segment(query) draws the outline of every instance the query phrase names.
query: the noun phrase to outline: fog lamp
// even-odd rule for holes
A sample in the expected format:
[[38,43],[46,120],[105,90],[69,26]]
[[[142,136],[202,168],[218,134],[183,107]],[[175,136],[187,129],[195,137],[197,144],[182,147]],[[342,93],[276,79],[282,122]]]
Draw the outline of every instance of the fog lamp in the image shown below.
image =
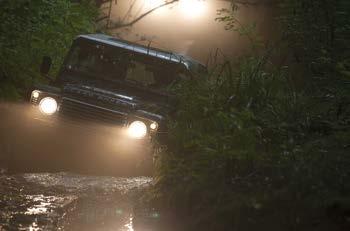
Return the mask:
[[42,113],[47,115],[51,115],[55,113],[57,110],[58,106],[57,102],[54,98],[48,97],[46,97],[42,99],[39,104],[39,108]]
[[141,121],[133,121],[129,126],[127,131],[129,136],[133,138],[135,138],[139,139],[145,137],[147,133],[147,127],[145,123]]

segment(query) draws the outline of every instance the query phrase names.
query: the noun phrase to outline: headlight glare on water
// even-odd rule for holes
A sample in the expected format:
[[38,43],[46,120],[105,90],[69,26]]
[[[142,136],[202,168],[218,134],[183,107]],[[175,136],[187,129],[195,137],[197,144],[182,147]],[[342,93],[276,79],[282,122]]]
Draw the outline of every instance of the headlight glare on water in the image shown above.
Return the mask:
[[145,137],[147,133],[147,127],[145,123],[141,121],[133,121],[129,126],[127,131],[129,136],[133,138],[135,138],[139,139]]
[[39,108],[42,113],[47,115],[51,115],[55,113],[57,110],[58,106],[57,102],[54,98],[48,97],[46,97],[42,99],[39,104]]

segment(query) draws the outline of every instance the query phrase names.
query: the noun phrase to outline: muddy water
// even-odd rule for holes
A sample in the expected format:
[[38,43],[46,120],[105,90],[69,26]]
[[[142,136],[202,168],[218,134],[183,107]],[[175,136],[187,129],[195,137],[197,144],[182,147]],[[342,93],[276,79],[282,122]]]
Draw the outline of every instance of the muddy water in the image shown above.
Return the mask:
[[151,181],[151,178],[147,177],[139,177],[131,178],[117,177],[95,176],[90,176],[74,174],[66,173],[50,173],[32,174],[28,173],[23,175],[24,179],[28,182],[36,183],[42,186],[47,187],[62,187],[68,192],[72,191],[73,192],[87,193],[93,190],[97,190],[104,193],[112,193],[117,192],[123,194],[127,193],[134,189],[142,187]]
[[[33,116],[33,108],[23,104],[0,104],[0,110],[2,117],[0,124],[0,230],[124,230],[157,230],[159,214],[151,209],[142,208],[135,211],[135,205],[147,187],[151,184],[152,178],[148,177],[121,177],[101,176],[109,165],[113,169],[117,169],[128,164],[127,159],[138,160],[143,158],[136,156],[121,156],[125,153],[119,153],[121,146],[116,143],[112,136],[102,137],[95,135],[95,130],[90,133],[94,136],[89,140],[81,132],[71,133],[75,129],[64,130],[62,134],[58,131],[59,126],[48,124],[44,126],[39,126]],[[98,172],[99,176],[70,173],[66,170],[78,172],[76,167],[72,165],[86,165],[90,154],[92,155],[89,168],[97,168],[93,171]],[[118,154],[123,162],[113,162],[108,160]],[[98,160],[103,160],[102,165],[106,167],[97,167]],[[62,158],[66,159],[67,163],[59,164]],[[135,222],[135,217],[141,218],[142,222]],[[74,157],[75,153],[80,153],[79,158]],[[56,171],[56,173],[48,173],[42,171]],[[6,171],[10,166],[11,174]],[[12,169],[13,164],[16,168]],[[163,228],[159,230],[167,230]]]
[[127,138],[127,136],[119,133],[120,127],[106,126],[95,124],[82,123],[78,124],[70,121],[62,121],[55,117],[46,117],[40,114],[38,108],[29,105],[24,103],[10,104],[0,103],[0,166],[8,168],[14,172],[41,172],[64,171],[86,173],[96,175],[108,175],[129,176],[150,175],[152,172],[152,149],[151,145],[143,145]]
[[141,230],[156,230],[148,225],[136,229],[134,222],[134,207],[140,193],[150,184],[152,179],[147,177],[121,178],[116,177],[88,176],[61,172],[63,173],[36,173],[17,175],[0,175],[0,182],[1,186],[0,193],[0,230],[118,230],[122,231]]

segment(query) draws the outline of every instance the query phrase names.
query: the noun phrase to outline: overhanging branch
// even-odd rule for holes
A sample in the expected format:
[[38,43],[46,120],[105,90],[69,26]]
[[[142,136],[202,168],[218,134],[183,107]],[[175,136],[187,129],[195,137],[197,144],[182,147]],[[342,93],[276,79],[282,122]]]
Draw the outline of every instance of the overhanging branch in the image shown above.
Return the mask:
[[180,1],[178,0],[171,0],[173,1],[166,2],[155,7],[142,14],[131,21],[129,22],[120,24],[116,23],[112,26],[107,29],[117,29],[125,27],[129,27],[133,25],[145,17],[158,9],[159,9],[168,5],[175,4],[173,3]]

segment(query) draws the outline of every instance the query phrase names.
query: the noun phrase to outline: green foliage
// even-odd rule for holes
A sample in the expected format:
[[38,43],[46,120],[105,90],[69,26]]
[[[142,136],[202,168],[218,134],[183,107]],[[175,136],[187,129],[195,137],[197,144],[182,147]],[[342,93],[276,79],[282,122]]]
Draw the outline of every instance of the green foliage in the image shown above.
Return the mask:
[[255,50],[263,45],[263,44],[259,35],[256,30],[256,23],[254,22],[246,24],[244,24],[238,19],[237,15],[236,15],[239,10],[239,6],[236,1],[232,1],[231,4],[231,8],[229,9],[222,9],[218,10],[218,16],[215,20],[225,24],[225,29],[227,30],[231,30],[238,33],[240,36],[244,36],[245,37],[249,40],[251,44],[252,50]]
[[165,206],[187,217],[192,230],[346,230],[349,226],[347,214],[349,210],[350,180],[350,119],[349,106],[350,102],[349,71],[349,44],[345,33],[350,24],[348,14],[350,8],[347,1],[340,1],[332,5],[333,1],[293,0],[285,0],[281,6],[282,11],[280,20],[283,27],[283,45],[288,47],[285,53],[293,55],[293,59],[282,65],[277,65],[273,62],[275,53],[281,46],[269,47],[264,51],[245,57],[241,57],[238,63],[227,62],[207,76],[201,76],[200,80],[183,83],[176,89],[181,100],[176,115],[170,120],[168,145],[159,149],[158,157],[156,183],[153,196]]
[[39,72],[39,66],[43,56],[52,56],[54,63],[51,75],[57,72],[70,45],[75,36],[81,33],[88,33],[94,31],[94,20],[97,14],[97,9],[92,1],[86,0],[79,3],[72,3],[68,0],[1,0],[0,6],[0,98],[19,98],[30,84],[40,79]]

